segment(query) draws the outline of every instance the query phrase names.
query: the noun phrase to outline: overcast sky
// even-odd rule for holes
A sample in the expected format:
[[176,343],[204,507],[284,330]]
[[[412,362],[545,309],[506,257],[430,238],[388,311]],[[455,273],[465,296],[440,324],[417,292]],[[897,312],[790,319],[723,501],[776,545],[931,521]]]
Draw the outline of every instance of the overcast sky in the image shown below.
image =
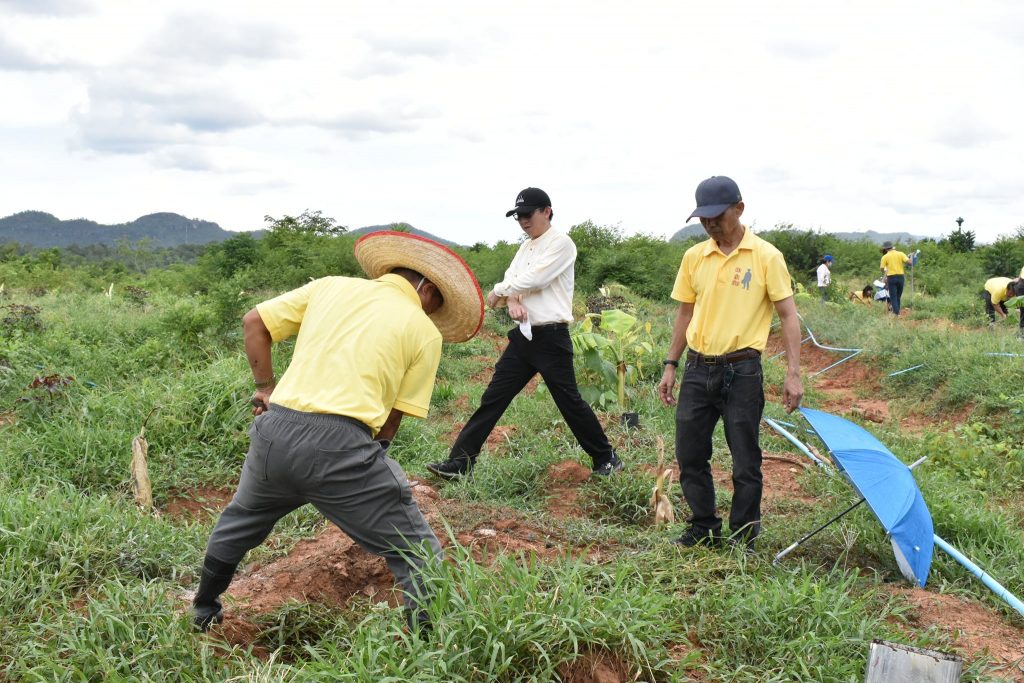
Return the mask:
[[524,186],[540,186],[552,195],[556,226],[567,228],[584,220],[667,237],[686,224],[697,182],[710,175],[727,174],[739,183],[747,205],[744,222],[765,230],[781,222],[825,231],[878,230],[938,236],[954,229],[957,216],[985,242],[1024,224],[1024,4],[1016,0],[823,2],[819,0],[610,2],[337,2],[0,0],[0,217],[29,209],[114,224],[163,210],[214,221],[230,231],[263,228],[263,217],[319,210],[350,228],[401,221],[463,244],[516,239],[520,230],[504,213]]

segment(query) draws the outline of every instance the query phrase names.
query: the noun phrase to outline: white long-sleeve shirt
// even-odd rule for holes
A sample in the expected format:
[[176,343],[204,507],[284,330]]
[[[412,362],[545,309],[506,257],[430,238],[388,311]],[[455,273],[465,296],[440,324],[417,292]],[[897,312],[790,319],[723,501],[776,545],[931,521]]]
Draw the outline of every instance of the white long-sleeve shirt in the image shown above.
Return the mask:
[[825,287],[829,285],[831,281],[829,267],[823,263],[817,267],[817,287]]
[[494,286],[493,291],[499,296],[521,295],[522,302],[527,310],[529,322],[533,325],[560,322],[572,322],[572,301],[574,286],[574,265],[577,253],[575,245],[567,235],[550,228],[537,239],[528,239],[522,244],[505,273],[503,280]]

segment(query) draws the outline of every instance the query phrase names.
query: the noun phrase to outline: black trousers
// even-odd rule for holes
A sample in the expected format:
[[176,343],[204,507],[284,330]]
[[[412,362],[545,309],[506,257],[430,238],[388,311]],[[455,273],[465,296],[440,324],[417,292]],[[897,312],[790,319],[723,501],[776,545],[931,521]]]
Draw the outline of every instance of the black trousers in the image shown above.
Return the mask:
[[687,360],[678,400],[676,415],[676,455],[680,470],[681,489],[692,512],[690,523],[700,531],[721,531],[722,519],[717,515],[714,483],[710,463],[712,455],[712,435],[719,418],[723,419],[726,439],[732,456],[732,477],[734,492],[729,522],[732,533],[752,538],[760,532],[760,506],[762,495],[762,452],[759,446],[759,426],[764,406],[763,381],[761,359],[757,357],[726,364],[710,365],[694,360]]
[[611,460],[613,450],[595,414],[579,393],[573,366],[573,351],[567,325],[554,325],[533,328],[533,341],[527,340],[517,327],[508,332],[509,342],[497,363],[491,380],[482,397],[480,406],[463,428],[452,447],[449,458],[475,458],[498,421],[515,397],[536,374],[540,373],[552,396],[559,411],[582,448],[590,456],[596,468]]

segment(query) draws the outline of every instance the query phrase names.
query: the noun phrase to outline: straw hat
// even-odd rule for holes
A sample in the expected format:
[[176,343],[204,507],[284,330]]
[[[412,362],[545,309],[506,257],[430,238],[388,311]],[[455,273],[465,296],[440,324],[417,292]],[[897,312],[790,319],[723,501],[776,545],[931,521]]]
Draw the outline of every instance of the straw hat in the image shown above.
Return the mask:
[[463,259],[448,248],[432,240],[410,233],[394,231],[379,231],[364,235],[355,244],[354,250],[357,261],[370,278],[375,279],[401,266],[419,272],[438,287],[444,299],[444,304],[430,316],[446,342],[455,343],[467,341],[477,333],[482,325],[484,313],[484,298],[476,277]]

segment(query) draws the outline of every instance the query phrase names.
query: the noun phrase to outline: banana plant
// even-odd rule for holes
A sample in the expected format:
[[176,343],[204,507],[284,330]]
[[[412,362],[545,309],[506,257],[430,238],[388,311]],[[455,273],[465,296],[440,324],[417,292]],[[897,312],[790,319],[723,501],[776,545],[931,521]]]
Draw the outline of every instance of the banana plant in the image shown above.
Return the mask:
[[[582,357],[584,367],[594,372],[600,380],[601,388],[587,392],[589,402],[603,406],[612,400],[616,400],[623,411],[627,410],[627,396],[626,391],[627,377],[643,373],[643,360],[654,353],[650,323],[641,324],[635,316],[617,309],[611,309],[600,312],[588,314],[572,337],[574,351]],[[599,321],[599,325],[595,326],[595,320]]]

